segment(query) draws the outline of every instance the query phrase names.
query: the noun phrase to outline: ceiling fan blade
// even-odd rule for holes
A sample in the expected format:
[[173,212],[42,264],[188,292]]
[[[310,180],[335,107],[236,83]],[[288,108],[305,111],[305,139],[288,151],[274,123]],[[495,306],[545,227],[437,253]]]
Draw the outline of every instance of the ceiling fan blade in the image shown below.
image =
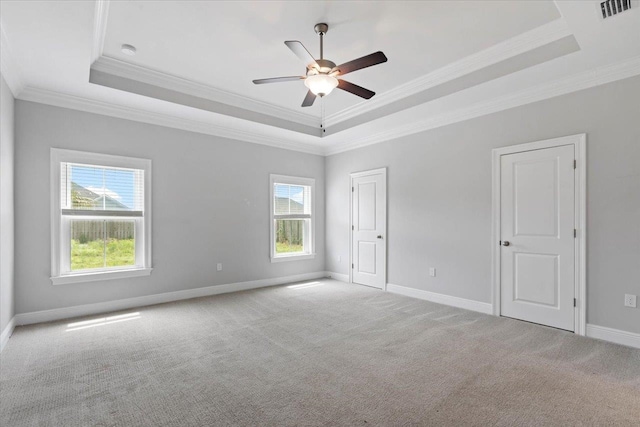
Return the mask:
[[316,95],[312,92],[309,90],[303,101],[302,106],[303,107],[307,107],[312,106],[316,98]]
[[387,58],[383,52],[379,51],[354,60],[353,60],[337,66],[331,70],[332,73],[337,71],[339,75],[342,75],[365,68],[382,63],[387,62]]
[[288,76],[286,77],[282,77],[270,78],[253,80],[254,85],[255,84],[264,84],[269,83],[286,82],[291,81],[302,80],[306,78],[307,77],[301,76]]
[[338,88],[346,91],[366,99],[369,99],[375,95],[375,92],[341,79],[338,79]]
[[318,68],[318,66],[315,59],[304,46],[301,42],[297,41],[284,41],[285,45],[291,49],[295,55],[299,57],[305,64],[308,69],[313,67]]

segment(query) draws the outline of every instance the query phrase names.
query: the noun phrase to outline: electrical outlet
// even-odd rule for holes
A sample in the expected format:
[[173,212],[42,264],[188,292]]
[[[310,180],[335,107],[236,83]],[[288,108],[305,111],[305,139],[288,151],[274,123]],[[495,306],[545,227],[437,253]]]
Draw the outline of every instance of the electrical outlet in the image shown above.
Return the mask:
[[217,271],[222,271],[223,267],[222,268],[222,263],[218,263],[217,266]]
[[636,301],[637,297],[636,295],[626,294],[625,295],[624,305],[627,307],[629,307],[636,308],[637,306]]
[[436,269],[434,268],[430,268],[429,270],[429,274],[431,277],[435,277],[436,275]]

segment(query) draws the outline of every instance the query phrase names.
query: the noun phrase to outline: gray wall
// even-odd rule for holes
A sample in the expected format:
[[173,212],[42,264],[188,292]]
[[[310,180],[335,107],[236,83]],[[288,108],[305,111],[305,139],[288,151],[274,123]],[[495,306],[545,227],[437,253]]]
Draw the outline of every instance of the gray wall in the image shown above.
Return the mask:
[[[236,282],[296,275],[324,270],[324,158],[317,156],[71,110],[17,100],[16,105],[16,259],[15,268],[16,290],[16,314]],[[50,221],[49,156],[51,147],[146,158],[152,159],[152,226],[153,274],[147,277],[53,286],[50,280]],[[316,178],[316,259],[272,264],[269,259],[269,173]],[[216,262],[223,262],[223,272],[216,272]]]
[[[16,101],[15,207],[16,253],[15,274],[16,314],[213,285],[326,270],[347,274],[349,249],[349,172],[388,166],[389,191],[388,282],[490,303],[491,155],[492,148],[579,133],[588,133],[588,323],[640,333],[640,309],[623,308],[623,293],[640,294],[640,103],[640,77],[637,77],[326,158],[300,153],[22,101]],[[150,277],[56,286],[50,283],[49,147],[56,147],[149,158],[153,160],[153,273]],[[268,258],[268,173],[308,176],[317,178],[317,256],[314,260],[271,264]],[[7,102],[3,96],[2,130],[5,141]],[[437,278],[428,277],[428,267],[437,267]],[[215,272],[215,262],[224,262],[224,272]],[[12,299],[5,296],[3,267],[3,304]],[[6,243],[3,215],[2,243]],[[3,141],[3,178],[6,171]]]
[[[349,173],[381,167],[388,167],[388,282],[399,285],[490,303],[491,296],[491,149],[499,147],[587,132],[588,181],[588,254],[587,259],[588,323],[640,333],[640,308],[625,308],[622,301],[625,293],[640,295],[640,76],[621,81],[364,148],[328,157],[326,161],[327,270],[348,275],[349,261]],[[437,276],[433,278],[428,275],[428,267],[437,268]]]
[[0,76],[0,333],[4,330],[14,315],[14,144],[14,98],[3,77]]

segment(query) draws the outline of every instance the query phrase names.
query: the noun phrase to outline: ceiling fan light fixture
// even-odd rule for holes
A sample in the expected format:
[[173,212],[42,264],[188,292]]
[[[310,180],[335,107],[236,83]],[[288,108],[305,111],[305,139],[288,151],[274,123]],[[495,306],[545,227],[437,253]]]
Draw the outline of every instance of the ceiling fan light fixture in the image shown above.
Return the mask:
[[338,79],[330,75],[326,74],[316,74],[314,75],[310,75],[305,79],[304,83],[307,88],[314,94],[321,97],[328,95],[334,88],[338,86]]

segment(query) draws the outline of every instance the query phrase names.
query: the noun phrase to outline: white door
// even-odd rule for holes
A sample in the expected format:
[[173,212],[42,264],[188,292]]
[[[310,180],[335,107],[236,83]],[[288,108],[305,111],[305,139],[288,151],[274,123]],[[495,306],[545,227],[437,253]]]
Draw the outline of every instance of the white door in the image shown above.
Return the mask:
[[352,174],[352,282],[384,289],[386,280],[386,169]]
[[568,330],[574,331],[575,263],[574,234],[575,222],[574,161],[575,157],[573,144],[501,156],[501,243],[501,315]]

